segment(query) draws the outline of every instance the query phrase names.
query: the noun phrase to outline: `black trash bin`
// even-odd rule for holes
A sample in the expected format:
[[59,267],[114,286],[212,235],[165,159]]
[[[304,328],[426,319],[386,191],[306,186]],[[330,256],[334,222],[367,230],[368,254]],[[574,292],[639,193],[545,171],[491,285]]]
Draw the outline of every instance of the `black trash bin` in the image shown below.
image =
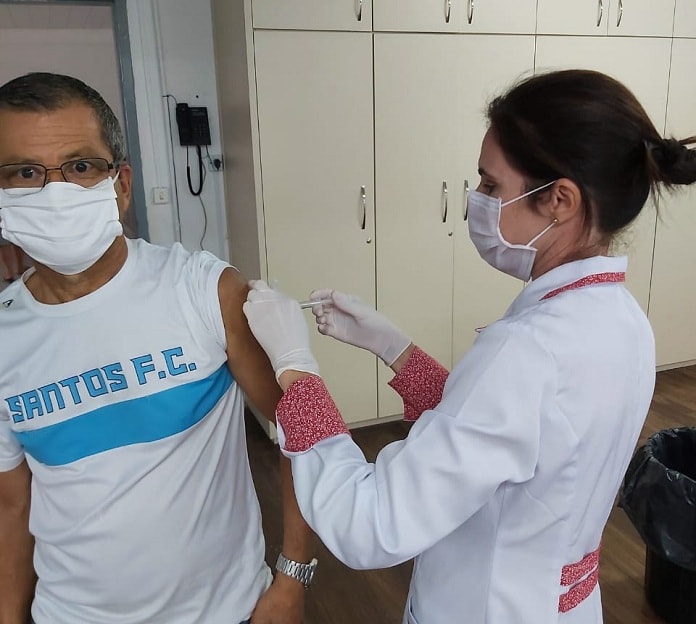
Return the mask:
[[670,624],[696,624],[696,427],[663,430],[650,437],[645,445],[638,449],[632,459],[626,474],[620,498],[620,505],[625,511],[646,545],[645,594],[652,608]]

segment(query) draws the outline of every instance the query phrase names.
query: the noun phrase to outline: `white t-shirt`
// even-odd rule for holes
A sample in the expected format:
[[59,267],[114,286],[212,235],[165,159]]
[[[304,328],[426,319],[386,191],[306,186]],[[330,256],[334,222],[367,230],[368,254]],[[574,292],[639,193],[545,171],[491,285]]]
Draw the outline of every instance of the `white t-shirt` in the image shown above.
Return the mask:
[[219,276],[228,265],[205,252],[190,254],[179,245],[163,249],[140,240],[128,241],[129,257],[120,272],[98,291],[63,305],[38,304],[20,279],[7,288],[0,298],[0,471],[16,468],[25,457],[33,474],[30,528],[36,539],[35,566],[39,579],[32,611],[36,624],[234,624],[247,618],[271,577],[265,559],[259,507],[250,474],[244,432],[242,392],[227,369],[226,340],[217,291]]

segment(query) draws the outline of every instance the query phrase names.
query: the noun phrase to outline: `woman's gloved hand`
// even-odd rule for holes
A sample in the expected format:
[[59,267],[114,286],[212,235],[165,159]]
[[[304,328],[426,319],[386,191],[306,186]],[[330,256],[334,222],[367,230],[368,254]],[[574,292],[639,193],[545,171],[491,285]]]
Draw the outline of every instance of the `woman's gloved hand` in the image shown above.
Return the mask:
[[312,310],[320,333],[330,336],[338,340],[367,350],[378,356],[390,367],[412,342],[409,338],[380,313],[356,297],[331,289],[314,290],[310,296],[311,300],[321,300],[326,302],[312,306]]
[[319,375],[319,366],[310,349],[307,324],[298,302],[289,298],[280,292],[270,288],[266,282],[259,280],[250,282],[251,289],[243,306],[243,311],[247,318],[250,329],[270,360],[277,380],[285,370],[294,370]]

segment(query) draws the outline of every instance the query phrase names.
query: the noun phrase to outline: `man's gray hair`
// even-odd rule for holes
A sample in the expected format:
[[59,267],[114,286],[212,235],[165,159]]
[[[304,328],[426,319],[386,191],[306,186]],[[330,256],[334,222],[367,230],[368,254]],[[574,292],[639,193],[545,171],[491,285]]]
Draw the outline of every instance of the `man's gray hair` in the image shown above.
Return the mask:
[[18,77],[0,86],[0,108],[31,112],[52,111],[62,108],[76,102],[81,102],[92,108],[100,125],[102,139],[111,152],[114,163],[120,163],[126,159],[126,150],[124,137],[118,120],[109,106],[97,91],[78,79],[69,76],[51,73],[35,72]]

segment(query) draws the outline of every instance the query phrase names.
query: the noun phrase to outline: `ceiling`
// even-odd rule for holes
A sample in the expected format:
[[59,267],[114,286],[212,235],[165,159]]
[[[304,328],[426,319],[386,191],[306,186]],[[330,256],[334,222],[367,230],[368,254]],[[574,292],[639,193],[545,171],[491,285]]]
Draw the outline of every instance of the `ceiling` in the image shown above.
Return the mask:
[[8,4],[0,2],[0,29],[112,29],[112,10],[111,6],[39,4]]

